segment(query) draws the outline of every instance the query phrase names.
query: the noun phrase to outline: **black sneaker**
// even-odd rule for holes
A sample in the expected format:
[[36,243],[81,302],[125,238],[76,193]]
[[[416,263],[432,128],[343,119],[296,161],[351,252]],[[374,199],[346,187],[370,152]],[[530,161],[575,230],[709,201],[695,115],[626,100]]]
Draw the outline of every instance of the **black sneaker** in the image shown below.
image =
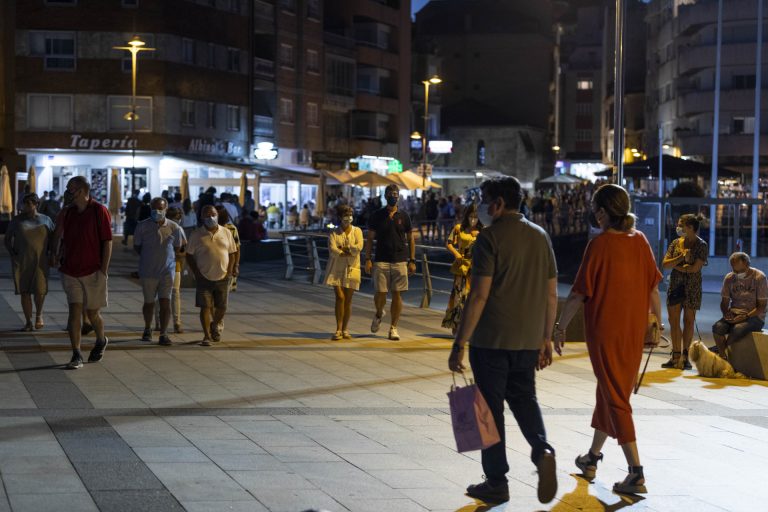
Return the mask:
[[106,336],[102,342],[97,342],[94,346],[89,355],[88,362],[98,362],[102,360],[104,352],[109,342]]
[[673,352],[670,358],[667,362],[662,364],[661,367],[667,369],[673,369],[678,367],[678,363],[681,356],[681,352]]
[[72,370],[81,369],[83,366],[83,361],[81,356],[79,355],[74,355],[71,360],[66,366],[66,369]]
[[689,360],[689,357],[688,350],[684,350],[683,353],[683,369],[686,370],[691,370],[692,366]]
[[172,344],[171,340],[170,339],[167,335],[160,335],[159,340],[159,345],[166,346],[171,346]]
[[84,336],[88,335],[88,334],[94,330],[92,325],[89,323],[87,323],[82,325],[81,330],[81,335]]
[[553,500],[557,492],[558,484],[557,480],[555,454],[551,451],[546,451],[540,456],[536,465],[538,473],[538,483],[537,492],[538,498],[541,503],[548,503]]
[[211,338],[213,342],[220,342],[221,340],[221,335],[219,330],[217,329],[212,329],[211,332]]
[[147,328],[145,328],[142,335],[141,340],[141,341],[150,342],[152,341],[152,333],[151,329]]
[[469,485],[466,490],[466,495],[473,498],[480,500],[487,503],[503,503],[509,501],[509,488],[506,482],[492,486],[487,480],[481,483]]

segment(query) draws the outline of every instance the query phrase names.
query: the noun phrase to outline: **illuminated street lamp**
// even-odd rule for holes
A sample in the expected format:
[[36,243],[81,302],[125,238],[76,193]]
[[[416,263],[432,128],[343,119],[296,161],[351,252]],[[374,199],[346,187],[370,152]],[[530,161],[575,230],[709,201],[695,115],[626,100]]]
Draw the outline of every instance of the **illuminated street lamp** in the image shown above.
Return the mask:
[[429,89],[431,85],[437,85],[442,83],[442,79],[437,75],[433,75],[432,77],[422,82],[424,84],[425,94],[424,130],[422,141],[422,167],[423,185],[426,189],[427,157],[428,126],[429,115],[428,113],[429,97]]
[[[131,122],[131,133],[135,135],[135,123],[138,118],[136,111],[136,97],[137,75],[137,61],[138,53],[142,51],[155,51],[155,48],[146,47],[146,43],[140,39],[136,34],[127,44],[129,46],[113,47],[113,49],[129,51],[131,53],[132,67],[132,82],[131,105],[131,110],[123,118]],[[135,172],[135,141],[132,145],[132,172]]]

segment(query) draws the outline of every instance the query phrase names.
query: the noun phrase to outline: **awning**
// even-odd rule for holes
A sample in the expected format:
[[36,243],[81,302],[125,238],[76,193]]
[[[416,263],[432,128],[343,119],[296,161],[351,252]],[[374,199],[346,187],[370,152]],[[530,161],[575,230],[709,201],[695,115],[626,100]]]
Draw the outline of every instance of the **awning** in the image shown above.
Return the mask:
[[293,180],[311,184],[319,184],[320,172],[310,167],[296,166],[276,166],[259,163],[236,162],[225,158],[220,158],[215,156],[195,157],[184,155],[170,153],[164,155],[181,160],[201,165],[221,167],[227,169],[258,173],[262,179],[268,181],[273,180],[282,181]]
[[[695,161],[675,157],[668,155],[664,155],[662,162],[662,171],[664,179],[697,178],[695,177],[711,178],[711,165]],[[624,176],[630,178],[658,178],[658,173],[659,161],[658,157],[654,157],[647,160],[624,165]],[[719,167],[717,175],[721,178],[740,178],[742,174],[726,168]],[[613,175],[613,169],[609,169],[594,174],[595,176],[608,177]]]

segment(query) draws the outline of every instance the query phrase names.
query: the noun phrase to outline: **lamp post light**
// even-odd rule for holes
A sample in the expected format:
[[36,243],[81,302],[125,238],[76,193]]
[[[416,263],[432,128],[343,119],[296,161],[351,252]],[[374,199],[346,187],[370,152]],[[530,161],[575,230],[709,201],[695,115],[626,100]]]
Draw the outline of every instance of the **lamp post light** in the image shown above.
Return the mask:
[[[123,118],[131,122],[131,131],[132,137],[135,137],[135,123],[138,118],[136,111],[136,98],[137,76],[137,61],[138,53],[142,51],[155,51],[155,48],[146,47],[146,43],[140,39],[136,34],[127,44],[129,46],[123,46],[113,47],[113,49],[129,51],[131,53],[132,67],[132,81],[131,104],[131,110]],[[135,174],[135,151],[136,143],[134,139],[132,146],[132,174]]]
[[429,116],[428,112],[429,98],[429,89],[431,85],[437,85],[443,82],[439,76],[435,75],[427,80],[423,81],[425,93],[424,129],[422,136],[422,165],[423,187],[426,188],[427,157],[428,133],[428,126]]

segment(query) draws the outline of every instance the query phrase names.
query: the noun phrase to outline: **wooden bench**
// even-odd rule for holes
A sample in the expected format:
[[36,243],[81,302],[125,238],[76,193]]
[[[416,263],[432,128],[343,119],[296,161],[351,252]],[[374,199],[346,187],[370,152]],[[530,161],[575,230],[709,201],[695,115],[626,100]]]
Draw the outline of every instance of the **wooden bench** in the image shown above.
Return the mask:
[[727,352],[728,360],[736,370],[753,379],[768,380],[768,330],[764,330],[760,332],[753,332],[732,344],[728,345]]

